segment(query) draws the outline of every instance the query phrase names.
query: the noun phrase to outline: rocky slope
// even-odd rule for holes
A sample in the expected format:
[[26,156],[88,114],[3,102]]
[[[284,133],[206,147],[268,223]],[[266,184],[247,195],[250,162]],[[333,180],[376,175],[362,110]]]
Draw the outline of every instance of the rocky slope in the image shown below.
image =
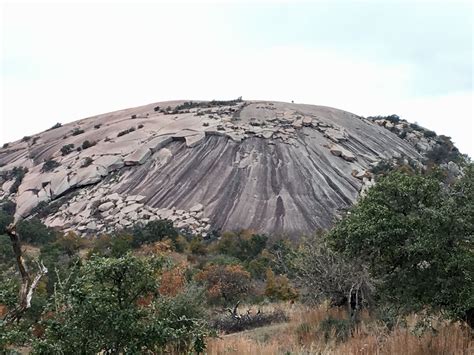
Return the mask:
[[299,235],[330,226],[337,211],[351,205],[365,187],[373,183],[370,170],[380,160],[404,157],[421,164],[424,153],[438,144],[435,138],[413,129],[407,134],[408,124],[382,118],[366,118],[328,107],[277,102],[232,100],[205,102],[162,102],[91,117],[65,125],[57,125],[42,133],[5,145],[0,150],[0,198],[7,198],[17,202],[16,219],[26,218],[43,209],[50,214],[44,219],[48,225],[85,234],[93,234],[126,227],[136,222],[165,218],[171,219],[177,227],[195,234],[206,235],[212,229],[230,230],[248,228],[261,232]]

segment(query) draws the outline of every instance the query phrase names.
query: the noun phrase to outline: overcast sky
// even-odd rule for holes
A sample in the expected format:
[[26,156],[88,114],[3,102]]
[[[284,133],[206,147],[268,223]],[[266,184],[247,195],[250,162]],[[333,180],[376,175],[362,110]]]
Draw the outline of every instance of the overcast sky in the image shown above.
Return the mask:
[[2,5],[2,114],[0,126],[0,144],[45,130],[57,122],[65,123],[96,114],[170,99],[229,99],[241,96],[245,99],[263,99],[323,105],[344,109],[360,115],[397,114],[406,119],[451,137],[462,152],[473,156],[473,2],[441,1],[320,1],[313,3],[267,2],[258,3],[156,4],[97,4],[92,2],[73,5],[9,3]]

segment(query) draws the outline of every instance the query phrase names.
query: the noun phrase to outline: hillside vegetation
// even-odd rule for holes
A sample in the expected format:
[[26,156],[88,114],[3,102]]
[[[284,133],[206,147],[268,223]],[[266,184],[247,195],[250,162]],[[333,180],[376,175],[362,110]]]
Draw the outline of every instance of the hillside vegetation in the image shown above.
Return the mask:
[[[19,277],[14,253],[7,235],[0,236],[1,259],[0,312],[2,316],[0,339],[0,350],[9,353],[24,351],[38,354],[99,353],[203,353],[217,354],[340,353],[466,353],[473,350],[474,280],[473,230],[474,226],[474,168],[467,162],[458,178],[453,178],[443,169],[418,170],[401,166],[387,168],[356,205],[344,213],[331,230],[302,238],[299,243],[291,243],[284,238],[259,234],[250,231],[226,232],[208,239],[181,235],[168,220],[160,220],[134,226],[113,234],[82,238],[72,233],[63,234],[45,226],[35,218],[18,223],[17,232],[23,239],[23,255],[31,274],[46,269],[33,291],[31,306],[18,307]],[[12,204],[4,201],[0,215],[0,231],[6,233],[14,211]]]

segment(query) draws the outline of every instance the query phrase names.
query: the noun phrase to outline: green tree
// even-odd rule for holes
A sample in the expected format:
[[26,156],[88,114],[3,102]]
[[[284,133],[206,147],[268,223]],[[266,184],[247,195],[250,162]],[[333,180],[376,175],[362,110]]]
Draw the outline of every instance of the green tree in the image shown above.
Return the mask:
[[473,252],[474,200],[474,171],[472,164],[466,167],[464,176],[452,185],[444,185],[434,176],[408,175],[396,172],[382,178],[336,226],[328,235],[329,242],[337,250],[343,252],[346,256],[360,258],[367,262],[371,273],[378,280],[380,300],[398,306],[401,310],[412,311],[423,309],[446,312],[450,317],[467,320],[473,326],[474,294],[474,256]]
[[203,319],[203,298],[201,292],[189,288],[174,298],[161,297],[158,292],[157,274],[161,271],[163,264],[161,259],[140,258],[128,254],[119,258],[93,257],[75,270],[74,276],[59,283],[48,313],[41,322],[45,329],[44,336],[34,342],[33,351],[40,354],[63,353],[96,354],[102,351],[108,354],[120,354],[162,353],[170,350],[188,353],[192,349],[199,353],[203,350],[206,331]]

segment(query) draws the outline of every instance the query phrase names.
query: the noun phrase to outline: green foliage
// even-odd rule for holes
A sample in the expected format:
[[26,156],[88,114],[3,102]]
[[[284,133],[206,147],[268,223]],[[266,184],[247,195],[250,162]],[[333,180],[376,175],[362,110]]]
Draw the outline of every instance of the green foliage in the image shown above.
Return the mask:
[[62,147],[60,151],[61,151],[62,155],[65,156],[72,152],[74,149],[74,144],[67,144]]
[[119,258],[110,258],[94,257],[78,268],[75,276],[61,283],[56,292],[48,314],[40,323],[44,328],[44,336],[34,341],[33,352],[39,354],[62,353],[128,353],[132,354],[145,353],[161,353],[173,350],[186,353],[193,349],[198,352],[203,351],[204,337],[207,333],[203,320],[202,297],[196,289],[189,289],[175,298],[162,298],[157,293],[158,287],[156,273],[160,271],[163,264],[162,260],[139,258],[129,254]]
[[97,144],[95,143],[97,142],[93,141],[85,140],[82,144],[82,150],[87,149]]
[[7,173],[7,178],[9,179],[13,179],[15,180],[11,187],[10,188],[10,193],[16,193],[24,177],[28,171],[29,170],[25,167],[14,167],[12,170]]
[[53,170],[61,165],[60,163],[51,158],[44,162],[42,167],[41,170],[43,172],[48,172]]
[[265,249],[268,238],[267,236],[258,234],[252,234],[245,231],[242,231],[236,234],[231,232],[225,232],[215,246],[217,252],[235,257],[243,261],[250,261],[254,259]]
[[169,220],[159,220],[155,221],[150,221],[144,226],[140,223],[133,226],[130,232],[133,236],[133,240],[132,244],[135,248],[143,244],[151,243],[163,240],[167,238],[172,240],[176,247],[176,242],[178,235],[177,230],[173,227],[173,223]]
[[17,225],[17,230],[22,239],[23,242],[30,243],[34,245],[43,245],[51,242],[55,240],[55,231],[50,228],[45,226],[38,218],[33,218],[29,220],[24,220],[20,221]]
[[437,179],[431,176],[409,175],[396,172],[382,178],[334,229],[329,234],[329,240],[333,247],[348,256],[361,258],[367,262],[371,272],[379,281],[379,295],[382,301],[399,306],[406,311],[415,311],[428,307],[434,311],[446,311],[451,317],[463,319],[474,307],[474,293],[472,289],[474,278],[473,232],[474,228],[474,170],[472,164],[465,168],[465,176],[451,186],[443,187]]
[[13,216],[10,215],[1,210],[0,211],[0,234],[6,234],[6,230],[9,224],[13,222]]
[[[15,256],[10,239],[7,235],[1,235],[0,233],[0,266],[4,266],[7,265],[12,266],[15,261]],[[2,303],[1,300],[0,303]],[[1,219],[1,214],[0,217]]]
[[76,127],[77,128],[74,128],[71,134],[73,135],[71,136],[74,136],[79,135],[85,132],[84,130]]
[[121,137],[122,136],[130,133],[136,130],[135,129],[134,127],[130,127],[130,128],[119,132],[117,135],[117,137]]
[[54,125],[49,129],[47,130],[52,130],[62,127],[62,124],[61,123],[57,123]]

